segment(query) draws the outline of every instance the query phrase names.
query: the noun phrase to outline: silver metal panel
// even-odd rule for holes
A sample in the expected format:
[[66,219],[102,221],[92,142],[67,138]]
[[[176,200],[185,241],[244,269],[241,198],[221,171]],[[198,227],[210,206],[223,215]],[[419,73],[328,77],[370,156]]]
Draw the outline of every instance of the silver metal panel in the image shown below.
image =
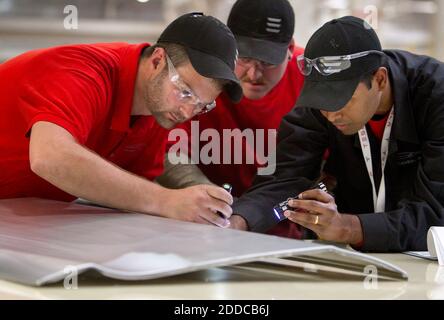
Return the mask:
[[[373,257],[330,245],[288,239],[265,235],[179,221],[134,213],[121,212],[105,208],[39,199],[26,198],[0,200],[0,278],[32,285],[41,285],[62,280],[72,271],[68,266],[74,266],[79,273],[93,269],[108,277],[127,280],[141,280],[152,279],[214,267],[259,261],[271,264],[287,265],[298,256],[307,263],[312,255],[316,263],[354,270],[368,264],[376,265],[385,274],[395,278],[407,278],[407,274],[395,266]],[[285,258],[268,260],[272,258]]]

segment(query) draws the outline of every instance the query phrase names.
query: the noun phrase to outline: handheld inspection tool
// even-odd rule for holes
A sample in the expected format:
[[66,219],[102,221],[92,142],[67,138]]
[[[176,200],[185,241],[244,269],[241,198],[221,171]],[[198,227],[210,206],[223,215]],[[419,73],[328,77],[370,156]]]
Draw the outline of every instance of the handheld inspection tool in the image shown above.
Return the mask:
[[[288,199],[284,201],[273,207],[274,215],[275,213],[276,218],[280,221],[287,219],[284,215],[285,210],[292,210],[296,209],[288,205],[288,201],[298,198],[288,198]],[[319,189],[330,194],[331,194],[327,189],[327,188],[323,182],[319,182],[316,186],[312,188]]]

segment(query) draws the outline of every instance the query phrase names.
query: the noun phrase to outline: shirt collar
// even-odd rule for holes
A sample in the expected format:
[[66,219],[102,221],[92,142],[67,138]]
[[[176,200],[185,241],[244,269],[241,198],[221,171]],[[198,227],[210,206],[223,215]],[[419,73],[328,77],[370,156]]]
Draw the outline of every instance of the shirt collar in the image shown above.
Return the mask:
[[130,128],[130,120],[136,79],[140,57],[143,49],[150,45],[147,43],[141,43],[143,44],[129,45],[122,54],[118,80],[115,88],[117,92],[114,99],[113,106],[113,113],[111,127],[112,130],[124,132],[128,132]]

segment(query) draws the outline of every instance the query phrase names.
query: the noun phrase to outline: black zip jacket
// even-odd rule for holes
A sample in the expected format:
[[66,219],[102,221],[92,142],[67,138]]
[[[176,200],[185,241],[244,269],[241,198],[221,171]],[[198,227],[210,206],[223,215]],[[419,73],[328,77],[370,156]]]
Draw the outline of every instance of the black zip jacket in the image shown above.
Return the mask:
[[[359,217],[363,229],[364,237],[363,251],[384,252],[398,252],[408,250],[427,250],[426,238],[429,227],[444,224],[444,63],[427,56],[419,56],[403,51],[385,51],[388,58],[388,67],[394,98],[395,117],[389,144],[389,153],[385,169],[386,197],[385,212],[374,213],[371,184],[361,150],[358,135],[345,136],[324,118],[318,110],[307,108],[295,108],[282,120],[279,130],[275,174],[268,176],[257,176],[252,187],[234,205],[234,212],[245,218],[251,231],[265,232],[277,223],[272,209],[274,205],[311,187],[313,183],[319,176],[324,151],[329,148],[331,152],[324,169],[337,178],[337,186],[334,192],[339,212],[355,214]],[[372,134],[371,130],[367,130],[370,137],[374,171],[380,175],[380,148],[374,146],[377,140]]]

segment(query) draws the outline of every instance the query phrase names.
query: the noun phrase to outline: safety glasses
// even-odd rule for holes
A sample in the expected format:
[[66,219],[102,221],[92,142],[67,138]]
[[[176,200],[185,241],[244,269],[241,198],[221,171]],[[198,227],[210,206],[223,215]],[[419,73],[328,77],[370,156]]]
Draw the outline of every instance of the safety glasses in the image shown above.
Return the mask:
[[272,64],[262,61],[253,58],[243,57],[239,57],[237,61],[237,64],[244,68],[249,68],[253,67],[253,66],[262,70],[267,70],[274,69],[279,65]]
[[383,55],[383,52],[375,50],[370,50],[352,54],[339,56],[326,56],[320,57],[313,59],[309,59],[303,55],[297,56],[297,61],[298,67],[301,73],[306,76],[310,75],[314,67],[320,74],[324,76],[328,76],[332,74],[338,73],[347,69],[351,67],[351,60],[356,59],[367,56],[373,54]]
[[174,92],[177,99],[183,103],[194,106],[194,110],[193,114],[198,115],[206,113],[210,111],[216,107],[216,101],[212,101],[211,103],[203,103],[200,99],[183,81],[177,71],[168,55],[166,55],[166,61],[167,59],[169,78],[174,86]]

